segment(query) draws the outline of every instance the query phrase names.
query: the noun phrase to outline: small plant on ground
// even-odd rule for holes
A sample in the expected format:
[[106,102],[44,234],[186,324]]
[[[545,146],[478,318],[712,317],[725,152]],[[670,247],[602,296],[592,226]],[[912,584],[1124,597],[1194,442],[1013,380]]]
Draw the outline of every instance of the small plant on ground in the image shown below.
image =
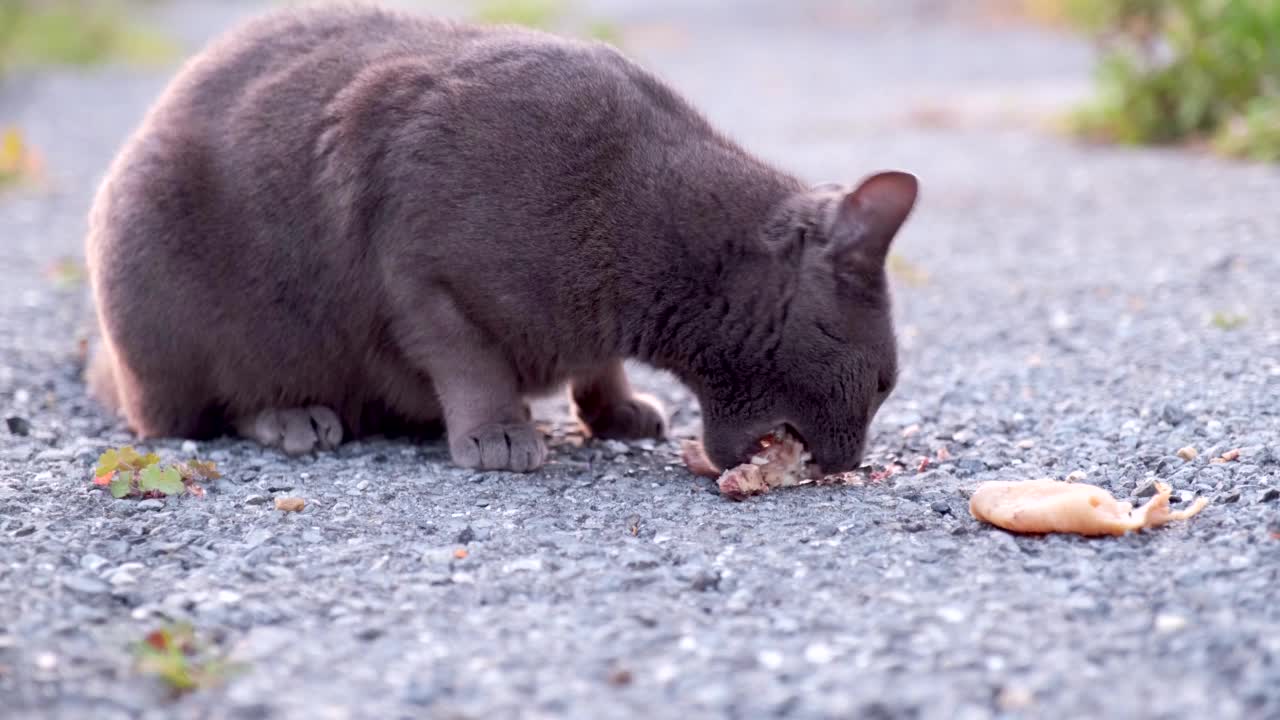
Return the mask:
[[212,480],[222,477],[213,462],[194,460],[178,465],[162,466],[158,455],[151,453],[141,456],[132,446],[118,449],[109,449],[100,456],[95,470],[93,484],[106,487],[112,496],[117,499],[129,497],[142,498],[162,497],[186,494],[202,496],[206,493],[197,480]]
[[1068,17],[1095,36],[1105,54],[1098,71],[1098,98],[1072,118],[1074,129],[1087,136],[1115,142],[1156,144],[1206,140],[1223,153],[1263,161],[1280,161],[1280,0],[1060,0]]
[[220,684],[242,668],[229,662],[208,645],[199,641],[191,625],[185,624],[174,624],[152,632],[135,648],[137,669],[142,673],[156,676],[176,693],[183,693]]

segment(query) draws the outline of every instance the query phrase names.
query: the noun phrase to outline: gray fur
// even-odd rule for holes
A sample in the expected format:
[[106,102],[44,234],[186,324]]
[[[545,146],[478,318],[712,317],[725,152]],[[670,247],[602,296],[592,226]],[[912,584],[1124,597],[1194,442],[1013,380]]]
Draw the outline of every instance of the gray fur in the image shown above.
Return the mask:
[[87,253],[102,334],[89,383],[142,436],[203,437],[231,430],[292,452],[331,447],[344,437],[446,426],[454,462],[471,467],[533,470],[545,460],[545,444],[529,420],[525,399],[571,383],[580,416],[596,435],[625,438],[662,435],[665,421],[655,404],[631,392],[620,363],[630,357],[670,370],[695,390],[703,407],[709,456],[724,467],[745,459],[756,437],[785,421],[801,435],[826,471],[848,470],[860,462],[867,426],[895,381],[896,357],[884,263],[890,242],[915,203],[916,180],[900,172],[874,176],[856,189],[814,188],[756,159],[721,135],[672,91],[610,47],[513,28],[481,28],[372,8],[348,6],[276,13],[250,23],[208,48],[183,70],[115,161],[92,211]]

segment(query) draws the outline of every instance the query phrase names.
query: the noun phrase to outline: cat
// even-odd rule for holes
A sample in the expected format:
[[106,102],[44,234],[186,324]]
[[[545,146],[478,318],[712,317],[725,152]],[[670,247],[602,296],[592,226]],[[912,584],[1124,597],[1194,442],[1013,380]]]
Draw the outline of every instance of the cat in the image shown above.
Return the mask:
[[91,209],[86,253],[101,335],[86,375],[91,391],[141,437],[205,438],[231,431],[294,455],[333,448],[345,438],[443,424],[452,461],[467,468],[531,472],[547,460],[546,442],[530,419],[527,400],[569,386],[578,417],[595,437],[628,439],[664,436],[667,421],[659,404],[632,391],[622,363],[631,358],[671,372],[694,392],[702,407],[706,453],[723,468],[745,461],[772,427],[787,427],[805,443],[824,472],[848,471],[861,463],[869,425],[897,380],[897,355],[885,262],[892,241],[917,202],[918,180],[904,171],[875,172],[855,186],[808,185],[739,148],[669,87],[610,46],[513,27],[483,27],[362,5],[270,12],[227,33],[186,64],[112,163]]

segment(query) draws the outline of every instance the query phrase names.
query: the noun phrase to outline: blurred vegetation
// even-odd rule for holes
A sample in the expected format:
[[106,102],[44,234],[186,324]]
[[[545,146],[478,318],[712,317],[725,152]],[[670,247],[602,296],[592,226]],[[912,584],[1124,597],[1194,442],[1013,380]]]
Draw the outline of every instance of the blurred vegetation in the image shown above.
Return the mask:
[[616,45],[620,44],[621,34],[615,25],[602,21],[575,22],[568,0],[479,0],[473,17],[476,21],[493,24],[514,24],[547,31],[556,31],[589,38]]
[[1280,161],[1280,0],[1059,0],[1065,17],[1095,37],[1105,52],[1098,73],[1098,98],[1071,118],[1076,131],[1107,141],[1156,144],[1206,140],[1219,150],[1230,155],[1269,162]]
[[110,60],[144,63],[163,62],[177,55],[177,47],[163,36],[130,22],[130,12],[142,3],[123,0],[0,0],[0,72],[14,68],[54,65],[86,66]]

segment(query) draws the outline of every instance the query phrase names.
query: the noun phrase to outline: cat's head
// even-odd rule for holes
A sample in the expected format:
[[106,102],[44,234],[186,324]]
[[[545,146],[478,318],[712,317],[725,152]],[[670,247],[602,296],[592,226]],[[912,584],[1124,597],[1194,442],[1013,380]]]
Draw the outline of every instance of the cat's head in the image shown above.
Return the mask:
[[761,231],[759,259],[727,288],[729,306],[742,309],[726,320],[726,331],[713,335],[708,355],[724,366],[718,371],[704,373],[699,393],[705,423],[705,445],[710,458],[723,468],[746,461],[758,447],[757,441],[775,427],[785,424],[801,438],[824,473],[851,471],[861,463],[871,421],[897,382],[897,354],[886,269],[890,245],[915,204],[918,185],[914,175],[887,171],[870,177],[854,188],[825,185],[796,194],[779,207]]

